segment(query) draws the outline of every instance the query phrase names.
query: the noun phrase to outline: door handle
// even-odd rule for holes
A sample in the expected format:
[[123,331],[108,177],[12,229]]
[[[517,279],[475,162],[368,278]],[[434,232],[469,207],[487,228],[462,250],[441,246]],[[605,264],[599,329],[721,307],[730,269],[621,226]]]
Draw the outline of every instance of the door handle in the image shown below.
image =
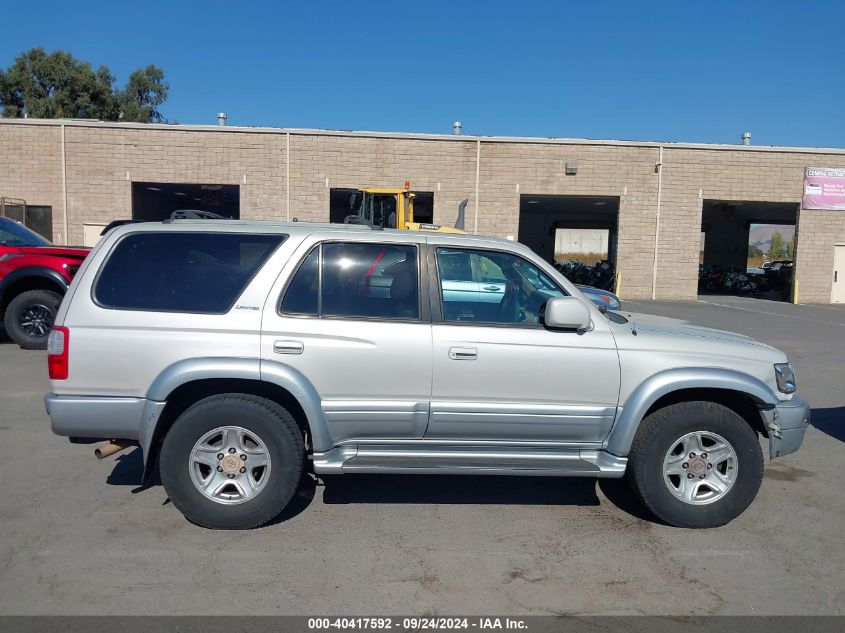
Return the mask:
[[502,289],[498,286],[485,286],[483,289],[486,291],[499,291]]
[[453,360],[476,360],[478,355],[477,354],[477,348],[457,347],[449,347],[449,358]]
[[280,354],[302,354],[304,350],[304,345],[301,341],[287,340],[276,340],[273,345],[273,352]]

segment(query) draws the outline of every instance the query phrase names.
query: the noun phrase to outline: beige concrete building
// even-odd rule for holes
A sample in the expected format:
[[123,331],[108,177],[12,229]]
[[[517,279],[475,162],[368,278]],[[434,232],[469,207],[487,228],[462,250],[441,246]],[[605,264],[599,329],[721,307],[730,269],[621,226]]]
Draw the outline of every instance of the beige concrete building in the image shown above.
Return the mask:
[[623,298],[692,299],[696,297],[702,237],[705,233],[704,263],[745,268],[749,227],[761,223],[796,225],[794,297],[803,304],[845,300],[845,211],[802,209],[801,205],[806,167],[845,168],[845,150],[671,143],[403,134],[294,129],[122,124],[82,121],[0,120],[0,196],[24,200],[34,220],[39,217],[56,243],[92,243],[107,222],[118,218],[161,219],[177,208],[202,208],[241,218],[317,221],[340,220],[349,213],[351,192],[363,186],[399,186],[408,179],[419,194],[417,214],[441,224],[453,224],[460,200],[467,199],[466,226],[470,232],[518,238],[549,259],[553,258],[556,229],[595,229],[609,232],[609,258],[616,264],[618,291]]

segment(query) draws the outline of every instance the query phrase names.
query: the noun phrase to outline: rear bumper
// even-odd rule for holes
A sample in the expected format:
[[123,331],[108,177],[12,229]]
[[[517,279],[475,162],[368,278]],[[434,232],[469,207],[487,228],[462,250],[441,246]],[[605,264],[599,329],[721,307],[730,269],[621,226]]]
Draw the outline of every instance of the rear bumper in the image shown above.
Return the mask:
[[45,396],[45,404],[51,420],[52,433],[62,436],[95,438],[140,440],[145,407],[148,400],[141,398],[114,397],[63,396],[50,393]]
[[772,459],[795,452],[800,448],[810,421],[810,405],[796,394],[791,400],[780,403],[774,409],[761,411],[769,433],[769,452]]

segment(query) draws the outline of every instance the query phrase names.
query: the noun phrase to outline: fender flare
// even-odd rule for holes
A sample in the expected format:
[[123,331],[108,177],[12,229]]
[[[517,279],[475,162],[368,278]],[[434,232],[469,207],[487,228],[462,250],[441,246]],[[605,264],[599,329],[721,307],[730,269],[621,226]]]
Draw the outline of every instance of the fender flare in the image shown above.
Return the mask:
[[207,379],[241,379],[272,383],[288,391],[303,409],[310,431],[312,444],[315,451],[329,450],[333,444],[319,395],[311,382],[297,369],[277,362],[250,358],[205,357],[180,360],[164,369],[153,382],[147,392],[139,439],[146,463],[149,457],[158,422],[169,395],[177,388],[190,382]]
[[748,374],[734,370],[718,368],[677,368],[656,373],[641,383],[630,395],[624,405],[619,408],[616,420],[605,443],[605,449],[612,454],[622,457],[628,456],[635,435],[647,411],[660,398],[673,392],[684,389],[718,389],[741,392],[752,397],[761,408],[772,408],[778,404],[779,400],[769,387],[759,379]]
[[33,277],[37,277],[50,280],[62,289],[62,293],[66,292],[69,286],[69,282],[57,271],[45,266],[28,266],[12,271],[0,281],[0,302],[4,302],[5,295],[9,287],[19,280]]

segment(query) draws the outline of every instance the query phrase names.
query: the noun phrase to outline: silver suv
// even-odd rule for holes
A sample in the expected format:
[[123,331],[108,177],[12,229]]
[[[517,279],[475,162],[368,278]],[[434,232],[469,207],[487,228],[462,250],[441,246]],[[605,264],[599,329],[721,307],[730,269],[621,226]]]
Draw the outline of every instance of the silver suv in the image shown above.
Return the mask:
[[628,477],[637,496],[661,521],[680,527],[712,527],[731,521],[750,504],[762,483],[763,459],[759,436],[766,437],[771,458],[798,450],[809,420],[809,406],[797,396],[794,373],[784,353],[747,337],[670,320],[599,310],[553,268],[520,243],[486,237],[374,230],[359,226],[179,220],[122,226],[108,233],[85,261],[62,303],[47,349],[53,392],[45,397],[54,432],[78,442],[108,439],[102,454],[136,443],[142,450],[147,477],[157,465],[168,496],[190,521],[211,528],[252,528],[270,521],[288,504],[309,461],[316,475],[355,473],[422,473]]

